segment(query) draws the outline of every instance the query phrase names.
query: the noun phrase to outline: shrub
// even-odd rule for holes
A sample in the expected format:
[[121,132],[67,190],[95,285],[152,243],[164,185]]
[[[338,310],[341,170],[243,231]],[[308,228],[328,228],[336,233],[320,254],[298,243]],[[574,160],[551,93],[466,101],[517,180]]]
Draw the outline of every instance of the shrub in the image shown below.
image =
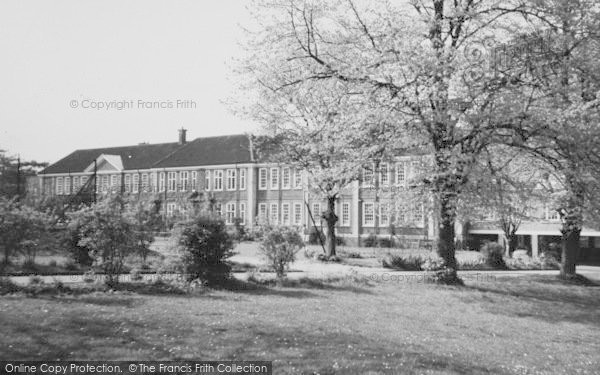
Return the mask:
[[57,262],[56,260],[52,260],[47,264],[51,267],[57,267]]
[[33,260],[28,258],[28,259],[25,260],[22,265],[24,271],[29,272],[37,272],[38,268],[36,264]]
[[133,281],[137,281],[142,280],[143,277],[142,276],[139,268],[132,268],[130,272],[130,279]]
[[319,253],[316,259],[323,262],[340,262],[341,260],[338,256],[334,255],[329,256],[325,255],[327,254]]
[[174,229],[177,241],[182,251],[181,261],[187,281],[191,281],[198,279],[210,285],[217,285],[222,284],[230,277],[231,267],[226,260],[233,255],[233,242],[226,229],[225,223],[221,218],[210,216],[200,216],[192,220],[181,224]]
[[344,246],[345,244],[345,239],[342,237],[338,236],[334,237],[336,238],[336,246]]
[[96,278],[95,272],[92,270],[87,270],[83,275],[83,281],[87,283],[91,283],[95,282]]
[[304,251],[304,254],[306,258],[311,259],[315,257],[316,251],[314,248],[306,247]]
[[389,238],[383,237],[377,239],[377,246],[381,248],[391,248],[392,246],[392,242]]
[[78,267],[73,260],[67,260],[64,264],[64,268],[69,271],[75,271],[79,268]]
[[443,270],[444,267],[444,263],[443,259],[439,258],[427,258],[423,263],[421,267],[424,271],[431,272],[437,272]]
[[0,277],[0,295],[9,294],[18,292],[21,288],[10,280],[9,278],[5,277]]
[[362,257],[361,253],[354,251],[356,252],[348,252],[346,255],[347,258],[351,258],[356,259],[362,258]]
[[309,238],[308,240],[309,244],[314,245],[320,245],[325,243],[325,238],[326,240],[324,233],[320,230],[314,227],[311,227],[309,234]]
[[270,228],[266,231],[263,239],[260,245],[260,250],[267,259],[268,265],[272,267],[276,273],[278,279],[284,278],[286,269],[295,259],[295,255],[304,245],[302,238],[299,232],[294,228],[282,226],[276,226]]
[[71,221],[69,225],[72,231],[77,232],[80,239],[77,245],[90,250],[90,256],[94,257],[94,262],[100,267],[106,276],[105,282],[108,287],[115,287],[118,283],[119,274],[122,272],[125,258],[138,250],[135,222],[131,215],[124,208],[124,202],[120,196],[113,196],[89,207],[86,207],[76,212],[69,214]]
[[507,267],[503,257],[503,254],[505,250],[503,246],[497,243],[489,242],[482,247],[481,252],[484,258],[485,263],[489,266],[495,269],[507,269]]
[[44,284],[44,282],[42,278],[36,275],[34,276],[30,276],[29,279],[29,285],[35,285]]
[[404,257],[396,255],[389,255],[381,261],[384,268],[388,268],[404,270],[409,271],[419,271],[423,270],[423,265],[426,261],[421,256],[409,255],[408,257]]
[[377,243],[377,238],[375,234],[372,233],[368,235],[368,237],[363,240],[362,244],[366,247],[376,247]]

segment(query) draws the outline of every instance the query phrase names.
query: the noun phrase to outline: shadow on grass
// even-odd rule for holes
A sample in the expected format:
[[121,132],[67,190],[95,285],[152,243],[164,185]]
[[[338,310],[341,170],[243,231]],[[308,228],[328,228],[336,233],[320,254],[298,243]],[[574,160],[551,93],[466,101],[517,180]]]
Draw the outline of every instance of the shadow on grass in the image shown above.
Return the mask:
[[[503,299],[502,302],[494,298],[486,298],[485,301],[491,303],[488,310],[493,313],[502,313],[513,316],[524,317],[530,317],[555,323],[566,321],[576,323],[585,323],[600,326],[598,315],[600,308],[600,285],[580,275],[576,279],[568,281],[561,279],[557,276],[541,275],[531,275],[533,276],[515,278],[505,277],[498,278],[496,283],[487,283],[463,286],[462,290],[472,290],[482,292],[487,296],[496,296]],[[472,300],[478,297],[468,297]]]

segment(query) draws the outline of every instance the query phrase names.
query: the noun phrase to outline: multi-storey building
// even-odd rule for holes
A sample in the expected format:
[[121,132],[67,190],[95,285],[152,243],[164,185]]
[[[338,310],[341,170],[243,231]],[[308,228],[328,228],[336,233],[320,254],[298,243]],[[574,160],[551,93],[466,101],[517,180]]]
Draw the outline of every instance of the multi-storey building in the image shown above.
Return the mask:
[[[141,144],[133,146],[77,150],[43,170],[39,175],[42,195],[73,196],[87,187],[98,196],[117,193],[158,202],[165,217],[169,218],[185,212],[192,202],[211,202],[213,210],[223,215],[227,224],[232,225],[237,217],[246,227],[252,227],[258,218],[263,217],[273,223],[303,227],[307,234],[312,226],[322,227],[320,215],[327,207],[326,201],[308,186],[309,180],[303,171],[284,165],[257,159],[250,136],[238,135],[198,138],[187,142],[185,129],[180,129],[178,142],[159,144]],[[398,157],[378,164],[377,168],[368,168],[363,170],[361,179],[342,191],[336,204],[338,217],[337,232],[349,244],[359,244],[361,240],[371,235],[388,237],[392,234],[407,246],[423,246],[435,238],[437,227],[435,219],[426,208],[428,202],[405,198],[412,176],[417,175],[423,161],[422,157],[414,155]],[[558,240],[560,224],[555,214],[547,208],[541,209],[538,221],[524,223],[517,233],[520,237],[520,246],[529,250],[533,257],[550,242]],[[502,232],[492,218],[470,223],[466,234],[482,240],[503,241]],[[592,252],[592,259],[600,255],[600,232],[585,228],[582,234],[582,246]]]

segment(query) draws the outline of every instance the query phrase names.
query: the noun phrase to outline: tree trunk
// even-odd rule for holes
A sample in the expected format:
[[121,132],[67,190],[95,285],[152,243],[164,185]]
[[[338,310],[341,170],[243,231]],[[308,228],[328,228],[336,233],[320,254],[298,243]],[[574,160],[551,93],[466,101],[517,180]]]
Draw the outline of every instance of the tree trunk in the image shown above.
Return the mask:
[[579,249],[580,236],[581,230],[580,228],[575,228],[569,229],[567,228],[563,231],[561,240],[562,250],[562,254],[560,276],[565,279],[571,279],[575,277],[576,273],[576,260]]
[[335,212],[335,204],[336,196],[331,196],[327,198],[328,202],[328,207],[326,212],[322,216],[325,221],[327,226],[326,237],[326,257],[336,256],[336,247],[335,226],[338,220],[338,218]]
[[518,237],[515,232],[513,232],[509,234],[508,239],[508,244],[509,256],[512,256],[512,253],[516,250],[518,243]]
[[460,283],[460,280],[457,275],[457,264],[455,256],[455,226],[456,212],[453,199],[446,194],[442,193],[440,201],[440,222],[438,238],[437,251],[438,255],[443,259],[445,266],[444,274],[441,279],[442,282],[452,284]]

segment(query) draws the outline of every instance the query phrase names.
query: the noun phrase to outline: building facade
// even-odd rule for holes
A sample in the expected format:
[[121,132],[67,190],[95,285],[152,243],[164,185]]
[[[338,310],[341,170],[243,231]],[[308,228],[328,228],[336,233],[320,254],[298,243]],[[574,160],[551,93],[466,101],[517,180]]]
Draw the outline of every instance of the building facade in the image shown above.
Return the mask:
[[[77,150],[43,170],[39,175],[39,188],[44,196],[75,196],[87,187],[99,197],[108,194],[118,194],[158,202],[162,214],[168,219],[187,213],[193,204],[209,202],[213,210],[223,216],[227,225],[234,225],[236,220],[250,229],[260,219],[278,224],[300,226],[308,234],[313,227],[322,228],[325,224],[319,216],[328,207],[325,199],[310,188],[305,172],[286,165],[258,160],[250,137],[246,135],[238,135],[198,138],[187,142],[185,129],[180,129],[178,142],[82,150]],[[422,156],[411,155],[398,157],[363,171],[361,181],[356,181],[340,193],[336,205],[338,219],[336,233],[350,245],[360,245],[367,237],[392,238],[403,246],[414,248],[430,247],[437,234],[437,225],[426,200],[410,198],[408,193],[411,179],[418,174],[424,160]],[[539,210],[539,220],[522,224],[518,232],[520,242],[519,247],[528,250],[531,256],[536,257],[552,243],[560,240],[560,221],[556,214],[546,207]],[[471,237],[473,244],[491,240],[503,243],[505,239],[494,218],[491,216],[465,226],[460,224],[456,232]],[[600,232],[585,228],[582,235],[583,258],[600,259]]]

